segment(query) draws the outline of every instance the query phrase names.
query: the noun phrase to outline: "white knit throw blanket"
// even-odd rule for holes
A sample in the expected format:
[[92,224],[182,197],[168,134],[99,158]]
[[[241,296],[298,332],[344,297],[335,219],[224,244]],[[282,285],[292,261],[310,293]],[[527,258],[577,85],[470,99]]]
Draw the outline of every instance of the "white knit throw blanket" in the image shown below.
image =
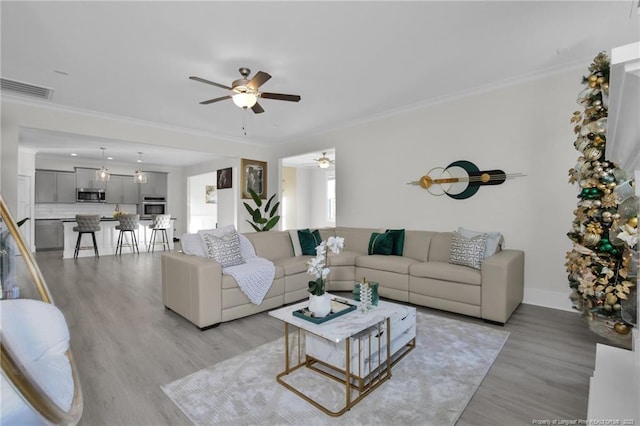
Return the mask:
[[223,268],[223,273],[233,276],[237,282],[241,290],[250,300],[253,304],[260,305],[272,285],[275,274],[275,267],[273,263],[266,259],[258,257],[246,259],[246,263],[239,265]]

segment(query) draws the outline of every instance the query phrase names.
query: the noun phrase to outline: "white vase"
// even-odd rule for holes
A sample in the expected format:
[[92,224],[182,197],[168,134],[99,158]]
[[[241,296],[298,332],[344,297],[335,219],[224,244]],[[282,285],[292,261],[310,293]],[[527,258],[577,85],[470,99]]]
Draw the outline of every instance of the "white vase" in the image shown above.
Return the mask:
[[324,317],[330,313],[331,309],[331,299],[329,293],[324,293],[323,295],[317,296],[313,294],[309,295],[309,310],[314,317]]

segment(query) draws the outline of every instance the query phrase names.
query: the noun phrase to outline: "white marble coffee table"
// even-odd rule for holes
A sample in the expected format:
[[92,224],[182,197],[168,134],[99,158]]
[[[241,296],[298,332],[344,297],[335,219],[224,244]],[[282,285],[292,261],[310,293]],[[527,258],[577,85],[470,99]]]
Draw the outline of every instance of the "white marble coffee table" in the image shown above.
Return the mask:
[[[277,375],[277,381],[296,394],[331,416],[340,416],[391,377],[391,367],[415,347],[416,327],[416,308],[380,300],[378,305],[366,312],[355,310],[321,324],[317,324],[295,316],[292,312],[309,306],[307,301],[270,311],[270,315],[283,321],[285,325],[285,370]],[[331,411],[285,381],[282,377],[304,366],[320,373],[318,377],[329,377],[345,385],[345,406],[337,411]],[[358,302],[332,295],[335,299],[357,304]],[[292,340],[297,343],[297,348],[289,348]],[[289,326],[294,327],[298,332],[290,333]],[[357,397],[352,399],[352,391],[357,391]],[[290,359],[297,355],[297,360]]]

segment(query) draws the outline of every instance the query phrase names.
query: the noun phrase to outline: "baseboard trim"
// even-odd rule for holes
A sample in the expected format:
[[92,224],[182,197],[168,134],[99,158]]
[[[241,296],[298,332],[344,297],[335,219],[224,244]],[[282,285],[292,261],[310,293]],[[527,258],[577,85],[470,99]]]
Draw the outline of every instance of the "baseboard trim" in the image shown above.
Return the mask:
[[572,303],[569,297],[571,290],[567,287],[567,291],[559,292],[539,289],[525,288],[524,291],[523,303],[566,311],[577,312],[573,307]]

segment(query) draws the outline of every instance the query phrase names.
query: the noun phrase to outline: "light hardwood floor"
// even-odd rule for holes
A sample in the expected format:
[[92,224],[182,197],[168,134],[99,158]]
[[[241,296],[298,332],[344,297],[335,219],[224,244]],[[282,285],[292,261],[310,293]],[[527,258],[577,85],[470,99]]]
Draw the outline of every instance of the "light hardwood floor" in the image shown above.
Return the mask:
[[[71,344],[78,367],[84,394],[84,413],[79,425],[190,425],[189,419],[163,394],[160,386],[280,337],[283,332],[282,323],[264,313],[226,323],[203,332],[162,305],[160,263],[161,252],[62,260],[60,252],[38,252],[35,257],[57,304],[64,313],[70,328]],[[522,304],[504,327],[485,323],[477,319],[419,307],[421,311],[504,329],[511,334],[504,348],[458,422],[458,425],[531,425],[534,419],[586,419],[589,376],[593,372],[596,342],[606,342],[591,332],[578,314]],[[327,424],[340,424],[339,419],[327,418]]]

